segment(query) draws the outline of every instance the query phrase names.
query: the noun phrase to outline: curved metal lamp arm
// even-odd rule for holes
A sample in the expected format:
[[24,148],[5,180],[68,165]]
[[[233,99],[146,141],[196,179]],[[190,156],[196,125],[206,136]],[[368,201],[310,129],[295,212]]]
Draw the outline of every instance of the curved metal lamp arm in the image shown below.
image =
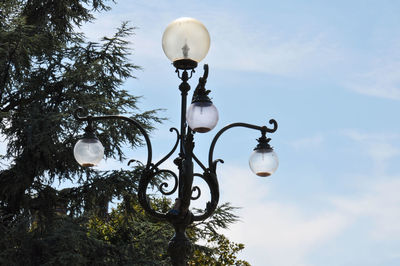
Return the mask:
[[[87,111],[84,107],[80,107],[75,110],[74,115],[75,119],[79,121],[86,121],[90,124],[92,121],[111,120],[113,119],[126,121],[139,129],[140,133],[144,136],[148,152],[147,161],[141,177],[139,181],[138,198],[141,205],[144,210],[149,214],[155,217],[163,220],[167,219],[167,214],[160,213],[154,210],[151,206],[146,195],[147,187],[151,180],[155,175],[168,171],[162,170],[158,170],[157,166],[162,163],[163,159],[159,162],[158,162],[156,166],[152,165],[152,146],[148,135],[143,127],[136,121],[130,118],[123,116],[118,115],[96,116],[87,115]],[[163,190],[164,184],[161,184],[160,189],[163,194],[172,193],[176,190],[176,184],[171,192],[166,192]],[[173,152],[176,148],[177,144],[175,144],[172,151],[167,155],[169,157]],[[174,175],[175,183],[177,183],[176,177]],[[178,131],[175,129],[171,129],[172,130]]]
[[[148,153],[147,160],[145,167],[146,169],[150,169],[152,158],[152,148],[151,144],[150,139],[144,128],[136,121],[130,118],[123,116],[118,115],[96,116],[87,115],[87,110],[83,107],[79,107],[75,110],[74,115],[75,119],[79,120],[80,121],[86,121],[90,122],[94,121],[109,120],[113,119],[126,121],[131,124],[132,124],[139,129],[140,133],[142,134],[145,139],[146,144]],[[86,112],[86,115],[82,116],[78,115],[83,113],[82,112]]]
[[234,123],[226,126],[219,131],[218,132],[213,139],[213,140],[210,147],[209,154],[209,169],[213,172],[215,173],[216,163],[222,160],[218,160],[214,161],[213,158],[214,149],[217,141],[222,134],[229,129],[235,127],[243,127],[258,130],[262,132],[263,134],[268,133],[273,133],[277,130],[278,126],[277,122],[273,119],[270,119],[268,123],[273,125],[273,129],[266,127],[268,126],[258,126],[250,124],[244,123]]
[[215,136],[211,144],[209,154],[209,168],[205,170],[204,175],[195,175],[202,178],[207,184],[210,190],[211,197],[211,201],[207,203],[207,205],[204,213],[199,215],[194,215],[193,221],[201,221],[206,219],[210,217],[214,212],[218,204],[220,194],[219,193],[219,186],[217,177],[216,172],[216,164],[219,162],[223,163],[223,161],[219,159],[214,161],[213,158],[214,149],[217,141],[222,134],[229,129],[235,127],[243,127],[258,130],[263,134],[272,133],[276,131],[278,127],[277,123],[273,118],[268,122],[273,125],[273,128],[269,128],[266,126],[258,126],[250,124],[244,123],[234,123],[226,126],[219,131]]

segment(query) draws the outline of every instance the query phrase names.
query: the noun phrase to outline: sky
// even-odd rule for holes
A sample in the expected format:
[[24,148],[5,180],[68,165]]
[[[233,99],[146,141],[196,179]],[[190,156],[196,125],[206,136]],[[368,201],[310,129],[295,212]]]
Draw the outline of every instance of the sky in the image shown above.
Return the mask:
[[[241,208],[237,211],[241,221],[222,232],[233,241],[246,244],[240,257],[257,266],[267,265],[282,266],[400,266],[400,15],[400,1],[254,1],[208,1],[179,0],[163,1],[137,0],[121,0],[111,5],[112,10],[98,16],[96,21],[81,28],[89,38],[96,40],[106,35],[111,35],[123,20],[136,27],[135,34],[130,40],[133,53],[131,60],[143,69],[134,73],[137,79],[128,80],[123,86],[133,94],[143,96],[139,106],[143,111],[162,107],[161,115],[169,119],[150,135],[155,156],[160,159],[174,144],[174,134],[169,132],[169,127],[179,127],[180,107],[179,81],[170,62],[163,52],[161,42],[163,31],[170,22],[179,17],[192,17],[202,21],[211,35],[211,47],[191,81],[192,89],[196,86],[198,78],[202,73],[202,63],[209,63],[210,70],[207,85],[220,116],[217,127],[209,133],[195,135],[195,153],[204,163],[213,137],[220,128],[232,122],[244,122],[265,126],[272,117],[277,120],[279,128],[271,137],[271,143],[279,157],[280,165],[276,173],[268,178],[257,177],[248,168],[248,159],[260,134],[253,130],[237,128],[226,132],[216,145],[215,156],[226,162],[217,169],[221,193],[221,202],[229,202]],[[136,160],[145,158],[145,149],[129,152]],[[102,167],[119,167],[111,162],[103,162]],[[207,196],[192,205],[204,206]],[[197,180],[204,194],[208,193],[206,187]],[[173,164],[169,160],[164,167],[171,168]]]

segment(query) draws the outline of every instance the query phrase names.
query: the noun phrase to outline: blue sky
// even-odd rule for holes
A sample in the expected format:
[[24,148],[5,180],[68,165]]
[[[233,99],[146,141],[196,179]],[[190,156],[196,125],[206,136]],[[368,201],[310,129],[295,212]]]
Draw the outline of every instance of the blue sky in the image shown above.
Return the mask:
[[[248,159],[260,133],[251,130],[234,129],[224,135],[217,144],[215,156],[226,160],[218,170],[222,199],[242,208],[238,212],[242,220],[225,232],[232,240],[243,243],[247,246],[241,256],[253,265],[298,266],[365,266],[400,265],[400,125],[400,3],[396,1],[149,1],[142,0],[128,1],[120,0],[109,13],[102,13],[95,22],[82,28],[90,38],[95,39],[111,34],[121,21],[129,20],[137,28],[131,40],[134,51],[132,61],[144,69],[135,73],[138,79],[128,81],[124,86],[136,95],[144,95],[139,106],[143,109],[165,108],[162,115],[170,119],[152,134],[153,150],[158,158],[167,152],[175,139],[168,129],[179,124],[179,81],[161,47],[161,36],[167,24],[178,17],[189,16],[202,21],[211,34],[211,49],[202,63],[209,63],[210,71],[207,86],[221,117],[216,129],[207,134],[196,134],[196,153],[205,163],[210,142],[216,131],[231,122],[245,122],[262,125],[272,118],[278,120],[279,130],[270,136],[280,160],[280,167],[274,175],[268,178],[261,178],[252,174],[248,166]],[[131,152],[134,158],[144,158],[145,149]],[[202,71],[200,67],[191,82],[193,89]]]

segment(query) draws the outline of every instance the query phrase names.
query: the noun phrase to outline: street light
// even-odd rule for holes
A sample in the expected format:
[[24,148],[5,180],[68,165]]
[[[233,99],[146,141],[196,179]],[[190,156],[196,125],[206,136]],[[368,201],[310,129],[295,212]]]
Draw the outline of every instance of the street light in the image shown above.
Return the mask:
[[[148,135],[142,126],[136,121],[128,117],[116,115],[102,116],[94,116],[88,115],[85,109],[80,107],[75,111],[74,115],[77,120],[88,122],[84,137],[75,144],[74,154],[77,161],[83,166],[95,166],[103,155],[104,148],[95,136],[92,122],[113,119],[126,121],[132,126],[137,128],[144,137],[147,148],[147,161],[143,169],[139,180],[138,197],[140,205],[149,215],[172,224],[175,230],[175,234],[169,243],[168,252],[171,258],[172,265],[181,266],[186,265],[193,251],[193,247],[186,235],[186,228],[195,221],[202,221],[208,218],[214,213],[219,201],[219,187],[216,170],[218,162],[223,162],[222,160],[213,158],[215,146],[220,136],[229,129],[236,127],[242,127],[260,131],[261,135],[249,161],[250,168],[256,175],[265,177],[271,175],[278,168],[278,158],[269,143],[270,139],[266,137],[266,133],[274,133],[278,126],[274,119],[269,120],[272,128],[244,123],[234,123],[224,127],[215,134],[210,146],[208,156],[208,166],[204,165],[194,154],[194,132],[204,133],[210,131],[216,126],[218,119],[218,112],[208,96],[210,91],[205,88],[208,75],[208,65],[204,64],[204,73],[193,93],[192,103],[187,110],[187,95],[190,89],[188,82],[198,64],[207,54],[210,44],[210,38],[207,30],[202,23],[192,18],[180,18],[169,24],[163,35],[162,41],[163,49],[166,55],[172,62],[178,76],[182,81],[179,87],[181,94],[181,115],[180,130],[171,127],[170,131],[176,133],[176,141],[170,152],[156,163],[152,163],[152,146]],[[165,191],[166,183],[161,184],[158,189],[164,195],[171,195],[178,191],[178,195],[173,209],[165,213],[154,210],[150,204],[147,192],[151,179],[163,173],[167,173],[174,178],[174,187],[169,191]],[[194,177],[199,177],[207,183],[210,192],[211,200],[207,203],[203,213],[194,215],[189,209],[191,200],[196,200],[200,195],[200,188],[192,185]],[[178,174],[170,170],[160,168],[160,165],[174,154],[179,145],[179,154],[174,160],[178,170]],[[194,173],[194,162],[202,169],[203,173]]]
[[104,155],[104,147],[96,136],[92,127],[92,123],[89,123],[85,130],[84,136],[79,140],[77,142],[74,147],[74,156],[76,160],[81,166],[88,167],[96,166],[102,159]]
[[250,157],[249,161],[249,165],[252,171],[257,175],[261,177],[267,177],[274,173],[277,170],[279,163],[277,155],[273,150],[273,149],[269,144],[270,139],[266,137],[264,133],[261,138],[258,139],[259,144],[255,147],[253,152]]
[[191,18],[184,17],[175,20],[169,24],[164,32],[162,39],[162,46],[165,54],[173,63],[176,68],[181,69],[192,69],[196,68],[198,63],[207,55],[210,45],[210,36],[205,26],[198,20]]

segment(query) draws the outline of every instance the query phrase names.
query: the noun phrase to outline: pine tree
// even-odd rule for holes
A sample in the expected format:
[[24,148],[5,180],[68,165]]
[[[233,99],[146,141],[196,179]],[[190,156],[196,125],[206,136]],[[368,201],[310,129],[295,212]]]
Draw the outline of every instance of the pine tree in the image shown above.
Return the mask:
[[[140,68],[127,60],[130,53],[126,39],[135,29],[124,22],[112,37],[104,37],[98,42],[88,42],[83,33],[77,31],[82,24],[92,21],[95,13],[109,10],[105,0],[0,0],[0,132],[7,147],[5,154],[1,155],[2,168],[0,172],[0,265],[165,265],[168,260],[166,253],[167,244],[173,230],[168,224],[162,224],[147,217],[140,208],[136,196],[140,167],[131,170],[97,171],[81,168],[74,159],[72,149],[84,126],[73,118],[73,111],[79,106],[85,106],[93,115],[102,115],[123,113],[140,122],[147,131],[151,131],[157,123],[162,122],[156,110],[141,112],[137,107],[138,97],[132,95],[130,90],[121,88],[126,80],[134,77],[133,72]],[[105,149],[105,157],[124,161],[123,147],[137,147],[143,145],[139,131],[115,121],[104,121],[97,124],[97,134]],[[222,206],[218,211],[224,214],[215,216],[201,226],[192,228],[191,238],[195,241],[208,238],[213,244],[224,239],[215,231],[221,227],[225,227],[236,220],[230,207]],[[218,251],[205,247],[198,246],[197,257],[213,257]],[[171,204],[167,199],[154,200],[157,208],[167,211]],[[58,190],[56,183],[67,181],[73,182],[77,186]],[[122,201],[110,214],[107,205],[116,197]],[[226,249],[233,254],[241,250],[242,246]],[[162,177],[154,183],[162,182]],[[214,223],[222,218],[221,223]]]

